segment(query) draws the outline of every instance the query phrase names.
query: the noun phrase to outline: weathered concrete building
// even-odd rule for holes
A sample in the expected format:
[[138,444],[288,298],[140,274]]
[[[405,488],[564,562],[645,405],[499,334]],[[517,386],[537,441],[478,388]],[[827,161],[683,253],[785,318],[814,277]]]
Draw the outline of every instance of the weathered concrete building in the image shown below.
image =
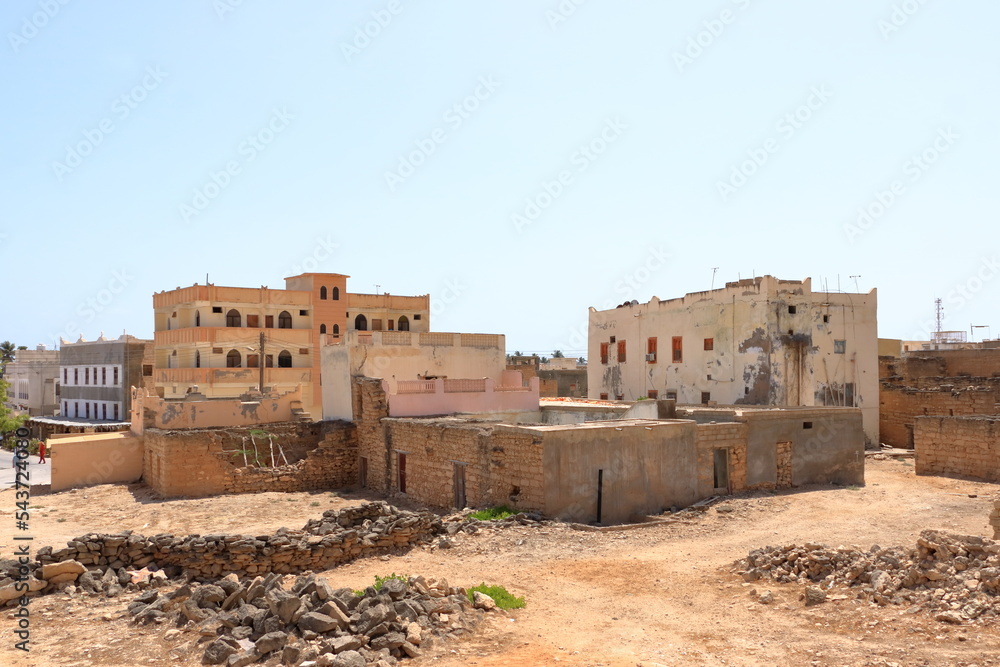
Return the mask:
[[33,416],[56,415],[59,409],[59,397],[61,389],[59,383],[59,351],[47,349],[45,345],[40,344],[33,350],[18,350],[15,354],[15,360],[6,364],[5,379],[9,383],[8,394],[5,398],[8,406],[17,411]]
[[155,385],[162,398],[181,398],[195,389],[208,397],[236,397],[262,384],[262,392],[286,393],[301,385],[303,404],[314,420],[323,417],[320,383],[320,336],[328,336],[335,341],[353,330],[380,330],[427,331],[429,327],[429,295],[410,297],[385,294],[347,294],[347,275],[328,273],[307,273],[285,279],[286,289],[223,287],[212,284],[180,288],[154,294],[155,332]]
[[861,408],[866,439],[872,444],[878,440],[878,371],[876,318],[877,298],[875,289],[865,294],[813,292],[810,279],[791,281],[766,276],[727,283],[726,287],[663,301],[654,296],[648,303],[631,302],[606,311],[590,310],[588,350],[588,389],[590,398],[633,400],[643,397],[676,399],[680,404],[721,404],[791,406],[845,406]]
[[98,421],[129,421],[131,408],[131,386],[143,387],[147,378],[152,376],[153,341],[140,339],[124,334],[116,339],[108,339],[102,334],[96,341],[84,341],[82,337],[74,343],[63,340],[60,344],[61,413],[62,417]]

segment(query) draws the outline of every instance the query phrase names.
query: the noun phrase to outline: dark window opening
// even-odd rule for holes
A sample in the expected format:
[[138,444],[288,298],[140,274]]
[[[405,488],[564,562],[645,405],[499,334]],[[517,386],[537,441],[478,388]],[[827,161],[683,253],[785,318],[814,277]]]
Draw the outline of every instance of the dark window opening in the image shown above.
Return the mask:
[[401,452],[397,452],[397,477],[398,489],[400,493],[406,493],[406,454]]
[[290,352],[286,350],[282,350],[278,356],[278,368],[292,368],[292,357]]
[[319,333],[322,334],[326,334],[327,332],[327,328],[325,324],[321,324],[319,329]]
[[332,333],[335,337],[340,335],[340,329],[339,324],[334,324],[333,327]]
[[846,340],[834,340],[834,354],[846,354]]
[[602,400],[607,400],[608,398],[608,393],[604,392],[602,392],[601,394],[600,392],[599,398]]
[[107,369],[103,367],[101,369],[101,384],[106,386],[107,384]]
[[201,326],[200,311],[196,311],[195,316],[195,324],[196,328]]
[[300,311],[299,309],[299,315],[302,316],[308,316],[309,313],[308,310],[301,309]]
[[395,322],[392,318],[388,318],[386,322],[388,331],[393,331],[395,326]]
[[803,429],[812,429],[813,427],[813,422],[809,421],[804,421],[803,424]]
[[658,397],[658,390],[648,390],[647,393],[647,397],[650,399],[657,399]]
[[829,322],[829,318],[830,316],[825,314],[825,315],[822,316],[822,320],[824,323],[828,323]]
[[201,364],[200,351],[195,350],[195,354],[194,361],[194,367],[196,368],[201,368]]
[[146,377],[152,376],[153,372],[153,366],[150,364],[143,364],[142,367],[142,375]]
[[231,309],[226,316],[226,327],[241,327],[241,316],[239,312],[235,309]]
[[728,450],[723,448],[717,448],[713,450],[713,471],[714,489],[717,491],[724,490],[728,493],[729,485],[728,454]]
[[116,366],[113,370],[113,382],[114,386],[118,386],[119,384],[119,370]]
[[217,306],[213,306],[215,307],[212,307],[212,312],[216,314],[221,314],[223,311],[222,307]]
[[410,331],[409,321],[406,316],[400,316],[398,322],[398,331]]
[[421,320],[421,314],[414,314],[413,317],[414,320],[417,321]]
[[657,359],[657,337],[651,337],[647,339],[647,354],[646,359],[648,363],[655,363]]
[[339,287],[335,286],[332,289],[332,300],[339,300],[340,294]]
[[228,352],[226,362],[226,367],[231,368],[239,368],[242,364],[242,360],[240,352],[234,349]]
[[711,400],[711,396],[710,392],[701,392],[701,403],[704,404],[708,404]]
[[675,363],[682,363],[682,337],[672,337],[672,361]]
[[326,300],[327,298],[328,291],[326,286],[321,286],[319,292],[321,301],[322,300]]
[[714,338],[704,338],[704,351],[710,351],[714,350]]
[[355,329],[359,331],[366,331],[368,326],[367,322],[367,318],[363,315],[358,315],[355,319]]
[[797,312],[797,307],[793,305],[789,305],[791,306],[788,306],[788,313],[791,314],[796,314]]
[[610,336],[609,341],[612,345],[613,344],[616,342],[616,337],[614,336]]
[[292,329],[292,317],[288,311],[282,311],[278,317],[278,329]]
[[616,400],[620,401],[624,400],[624,394],[617,394],[616,396]]

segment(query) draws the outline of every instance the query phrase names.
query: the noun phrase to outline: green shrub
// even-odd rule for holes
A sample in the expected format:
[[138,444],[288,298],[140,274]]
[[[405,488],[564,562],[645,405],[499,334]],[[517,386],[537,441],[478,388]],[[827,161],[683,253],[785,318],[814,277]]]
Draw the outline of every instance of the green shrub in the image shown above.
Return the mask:
[[[386,576],[375,575],[375,580],[374,587],[376,591],[381,591],[382,588],[385,582],[394,578],[407,583],[410,577],[407,575],[392,573]],[[363,590],[354,590],[354,594],[359,597],[364,595],[365,591]]]
[[507,518],[517,513],[506,505],[479,510],[471,513],[468,517],[484,521],[491,520],[501,520]]
[[502,586],[488,586],[484,583],[472,588],[468,589],[468,596],[470,601],[474,600],[473,592],[479,592],[489,596],[495,601],[498,607],[504,610],[518,609],[526,607],[526,600],[522,597],[515,597]]

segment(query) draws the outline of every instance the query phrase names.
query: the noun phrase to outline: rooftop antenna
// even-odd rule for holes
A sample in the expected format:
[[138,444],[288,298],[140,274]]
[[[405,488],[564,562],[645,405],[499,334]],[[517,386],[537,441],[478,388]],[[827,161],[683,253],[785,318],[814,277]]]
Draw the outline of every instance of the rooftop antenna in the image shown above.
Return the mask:
[[379,284],[375,284],[376,294],[377,296],[379,293],[380,286]]
[[858,286],[858,278],[861,278],[860,274],[856,275],[851,275],[850,278],[854,279],[856,287],[856,291],[860,294],[860,289]]
[[712,270],[712,277],[711,288],[709,289],[714,289],[714,282],[717,270],[720,268],[718,267],[713,267]]
[[935,301],[935,307],[936,329],[939,332],[943,330],[942,321],[943,323],[943,312],[942,299],[938,297]]

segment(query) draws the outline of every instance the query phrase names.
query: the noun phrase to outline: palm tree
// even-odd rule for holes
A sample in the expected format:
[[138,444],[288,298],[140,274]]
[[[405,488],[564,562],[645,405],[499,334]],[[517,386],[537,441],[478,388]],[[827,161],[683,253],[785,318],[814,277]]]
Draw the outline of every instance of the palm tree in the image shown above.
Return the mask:
[[[5,374],[5,367],[7,363],[14,360],[15,354],[15,345],[8,341],[3,341],[0,345],[0,378]],[[5,400],[5,396],[4,399],[0,399],[0,401]]]

